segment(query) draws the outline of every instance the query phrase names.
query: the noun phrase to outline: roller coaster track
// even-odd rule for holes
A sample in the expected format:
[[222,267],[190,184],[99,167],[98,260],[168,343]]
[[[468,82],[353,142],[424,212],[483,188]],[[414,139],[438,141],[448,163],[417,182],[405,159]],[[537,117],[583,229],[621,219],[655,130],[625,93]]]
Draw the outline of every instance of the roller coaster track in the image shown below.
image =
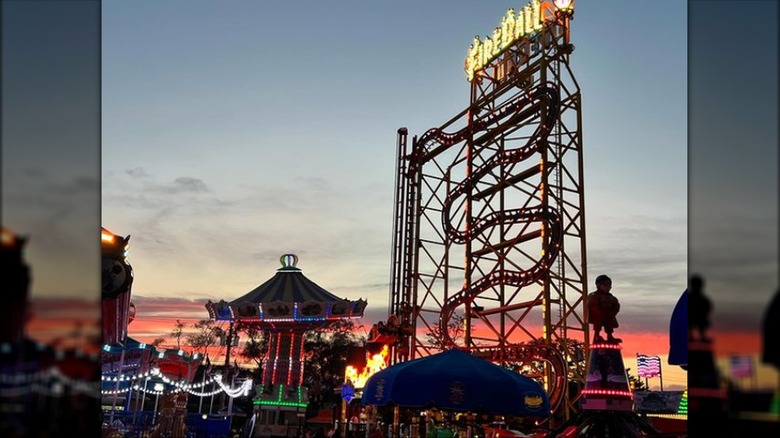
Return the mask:
[[[501,107],[454,133],[447,133],[438,128],[427,131],[419,140],[410,164],[410,172],[415,175],[423,164],[454,144],[482,135],[478,141],[484,142],[513,126],[519,125],[536,114],[544,112],[539,125],[524,145],[518,148],[499,151],[482,164],[472,169],[471,174],[455,186],[448,194],[443,204],[442,215],[443,229],[452,243],[465,244],[491,228],[501,224],[516,223],[545,222],[549,242],[545,254],[528,270],[513,270],[495,269],[465,287],[448,298],[442,306],[439,321],[443,345],[453,346],[447,326],[456,308],[495,286],[504,284],[521,288],[539,280],[548,272],[548,268],[558,255],[563,232],[559,214],[555,209],[545,205],[540,205],[492,212],[482,217],[472,218],[463,231],[453,227],[450,220],[450,208],[458,198],[469,193],[475,185],[495,168],[523,161],[540,152],[547,146],[547,139],[559,115],[559,95],[552,84],[541,84],[535,88],[504,103]],[[477,347],[467,346],[474,354],[496,361],[516,360],[521,362],[542,361],[550,364],[553,376],[548,393],[552,411],[558,409],[566,391],[567,369],[563,356],[553,346],[537,342],[526,344],[505,345],[494,347]]]
[[440,325],[444,345],[453,345],[447,326],[456,308],[462,304],[473,301],[476,296],[492,287],[502,284],[514,286],[520,288],[539,280],[546,272],[551,263],[558,255],[562,232],[559,214],[555,209],[541,205],[528,208],[512,209],[494,212],[486,216],[472,220],[464,231],[455,229],[450,222],[450,207],[455,199],[467,193],[482,178],[495,167],[525,160],[546,146],[546,140],[558,116],[559,105],[557,91],[550,85],[539,85],[536,89],[509,102],[500,109],[453,134],[447,134],[430,130],[419,141],[424,145],[428,142],[436,142],[447,145],[460,141],[496,123],[501,127],[515,124],[528,116],[528,111],[521,111],[530,106],[535,111],[537,107],[546,109],[542,122],[523,147],[499,152],[474,170],[471,175],[457,185],[448,195],[444,203],[442,218],[444,229],[453,242],[463,244],[473,239],[488,228],[504,223],[531,222],[544,221],[549,231],[548,251],[528,270],[519,271],[496,269],[450,296],[442,306],[440,318]]

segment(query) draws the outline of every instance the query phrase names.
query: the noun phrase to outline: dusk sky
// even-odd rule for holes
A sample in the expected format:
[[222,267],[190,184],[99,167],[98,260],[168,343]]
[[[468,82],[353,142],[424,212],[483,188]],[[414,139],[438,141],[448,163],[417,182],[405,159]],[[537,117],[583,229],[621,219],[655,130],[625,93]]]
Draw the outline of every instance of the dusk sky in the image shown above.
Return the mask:
[[[336,4],[239,1],[108,2],[103,4],[102,73],[102,225],[121,235],[131,234],[130,260],[136,273],[132,292],[139,314],[129,331],[140,330],[140,319],[167,321],[160,335],[166,335],[176,317],[206,318],[205,300],[236,299],[274,275],[280,254],[296,253],[305,276],[337,295],[369,300],[365,325],[387,317],[397,128],[406,127],[413,136],[444,123],[468,105],[469,89],[462,66],[473,36],[490,34],[509,7],[522,8],[517,2],[340,2]],[[572,68],[582,90],[588,260],[588,279],[607,272],[622,304],[620,331],[657,340],[641,343],[644,354],[666,354],[669,316],[687,281],[686,4],[674,1],[635,3],[603,1],[578,3],[572,26]],[[627,340],[626,355],[633,356],[632,343]]]
[[[103,2],[101,45],[94,43],[94,5],[81,2],[3,2],[3,45],[3,225],[31,237],[25,256],[33,268],[32,298],[96,298],[98,279],[97,224],[131,237],[130,260],[136,273],[133,294],[139,313],[130,335],[154,337],[167,334],[176,318],[205,319],[205,300],[239,297],[274,275],[281,253],[298,253],[304,274],[338,296],[369,299],[365,326],[387,316],[397,129],[405,126],[413,136],[444,123],[468,104],[469,91],[462,65],[473,36],[489,34],[509,7],[520,8],[525,3],[441,1],[370,4],[351,0],[338,3],[168,0],[159,2]],[[715,306],[713,331],[724,334],[715,346],[723,354],[759,351],[759,314],[777,287],[777,107],[754,97],[777,94],[777,66],[755,45],[728,38],[713,44],[711,33],[702,37],[688,28],[688,10],[707,7],[701,25],[720,30],[732,21],[735,2],[666,2],[579,1],[572,24],[572,70],[582,90],[585,206],[589,279],[607,272],[623,305],[620,317],[625,353],[666,354],[669,314],[686,285],[688,271],[704,274]],[[746,14],[777,16],[776,2],[739,2]],[[740,34],[750,41],[777,41],[777,29],[745,27]],[[736,79],[750,70],[750,79],[725,87],[722,79],[708,80],[707,71],[730,71]],[[727,118],[707,109],[731,103],[744,110]],[[103,141],[98,161],[79,159],[89,155],[98,134]],[[739,62],[723,63],[714,50],[739,54]],[[99,115],[84,109],[95,103],[103,103]],[[101,72],[99,87],[88,85],[95,72]],[[102,188],[102,205],[96,202],[95,188]],[[774,142],[760,136],[774,131]]]
[[[91,322],[99,312],[92,306],[66,306],[68,298],[96,299],[99,295],[98,224],[131,238],[130,260],[136,273],[133,294],[139,316],[130,327],[130,335],[148,340],[167,335],[177,318],[189,321],[206,318],[205,300],[237,298],[274,275],[281,253],[298,253],[304,274],[338,296],[369,299],[364,327],[387,316],[397,129],[405,126],[413,136],[444,123],[468,104],[469,91],[462,65],[472,37],[489,35],[509,7],[521,8],[526,2],[425,1],[367,2],[294,2],[167,0],[139,2],[96,2],[68,1],[2,2],[2,224],[30,238],[24,254],[34,273],[30,292],[38,311],[31,331],[61,338],[76,332],[60,329],[73,314]],[[667,354],[669,316],[691,273],[703,274],[714,304],[713,327],[718,355],[759,352],[762,311],[778,287],[777,25],[755,24],[779,14],[777,1],[679,1],[633,2],[580,0],[572,24],[572,70],[582,90],[584,175],[588,278],[607,272],[623,305],[620,317],[624,354]],[[735,7],[751,21],[739,29],[740,38],[723,38],[720,31],[733,25]],[[666,384],[684,384],[685,373],[664,369]],[[776,385],[778,374],[763,367],[762,374]]]

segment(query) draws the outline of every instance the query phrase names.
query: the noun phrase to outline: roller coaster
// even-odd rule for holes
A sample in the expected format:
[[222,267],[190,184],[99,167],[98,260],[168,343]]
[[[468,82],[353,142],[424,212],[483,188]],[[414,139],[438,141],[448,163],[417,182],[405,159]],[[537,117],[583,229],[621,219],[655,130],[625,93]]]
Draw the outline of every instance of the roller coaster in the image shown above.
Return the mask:
[[445,123],[410,140],[407,128],[397,130],[397,163],[391,285],[390,312],[406,328],[392,347],[391,361],[396,363],[455,346],[498,363],[510,364],[538,377],[547,389],[554,415],[565,420],[575,411],[578,391],[568,388],[570,382],[584,382],[584,350],[589,344],[584,304],[587,292],[580,90],[569,63],[574,47],[568,39],[573,10],[562,2],[533,2],[517,15],[511,9],[490,41],[475,41],[466,63],[471,92],[469,106]]

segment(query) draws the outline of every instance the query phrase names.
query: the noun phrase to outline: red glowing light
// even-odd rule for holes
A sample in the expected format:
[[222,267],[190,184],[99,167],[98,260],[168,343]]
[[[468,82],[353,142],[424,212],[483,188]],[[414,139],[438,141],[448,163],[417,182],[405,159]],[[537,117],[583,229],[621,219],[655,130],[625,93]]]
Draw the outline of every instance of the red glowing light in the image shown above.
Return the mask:
[[615,396],[619,396],[628,397],[633,399],[633,394],[631,391],[617,390],[593,389],[585,389],[581,391],[583,395],[596,395]]

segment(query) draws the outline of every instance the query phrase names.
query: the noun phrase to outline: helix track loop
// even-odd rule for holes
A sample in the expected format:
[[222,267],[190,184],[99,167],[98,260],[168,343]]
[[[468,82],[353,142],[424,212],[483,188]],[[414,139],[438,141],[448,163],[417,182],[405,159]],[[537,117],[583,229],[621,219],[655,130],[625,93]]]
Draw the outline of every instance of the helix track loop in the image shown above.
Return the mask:
[[559,213],[551,207],[541,205],[524,208],[501,210],[471,220],[465,230],[459,230],[452,226],[450,218],[450,208],[456,199],[466,194],[495,167],[523,161],[542,150],[547,144],[547,138],[559,114],[559,102],[557,90],[551,84],[541,84],[527,94],[519,96],[496,111],[476,121],[467,127],[453,134],[447,134],[431,129],[420,139],[423,146],[434,143],[449,145],[467,138],[496,124],[500,128],[516,124],[538,111],[543,112],[540,124],[524,145],[518,148],[500,151],[475,169],[470,176],[458,184],[448,195],[444,203],[442,214],[442,226],[452,242],[462,244],[469,242],[485,231],[500,224],[517,223],[543,222],[547,230],[548,245],[544,255],[529,269],[518,271],[513,270],[495,269],[449,297],[442,307],[440,321],[443,345],[452,346],[453,342],[446,328],[456,308],[465,303],[470,302],[481,293],[495,286],[503,284],[520,288],[537,281],[545,275],[553,260],[557,257],[562,237],[562,229]]
[[[442,218],[443,229],[454,244],[466,244],[497,225],[505,224],[543,222],[546,230],[547,246],[543,256],[530,268],[523,270],[495,269],[449,297],[442,306],[440,323],[443,345],[450,347],[455,345],[446,328],[456,308],[471,301],[481,293],[501,284],[521,288],[542,279],[558,255],[563,234],[559,212],[550,206],[540,205],[495,211],[481,217],[471,218],[465,230],[456,229],[452,224],[450,210],[456,200],[470,192],[474,186],[495,168],[523,161],[542,151],[547,145],[547,138],[559,115],[559,99],[555,88],[548,84],[541,85],[529,93],[510,102],[497,111],[473,123],[470,127],[453,134],[446,134],[433,130],[428,132],[428,137],[421,138],[423,145],[438,144],[437,147],[446,146],[465,139],[491,127],[494,132],[503,132],[506,128],[519,124],[538,112],[543,112],[541,122],[525,144],[519,148],[500,151],[472,171],[470,176],[461,182],[448,194],[443,205]],[[475,349],[473,353],[485,357],[494,362],[517,361],[529,363],[542,361],[548,364],[552,373],[552,380],[548,382],[548,395],[552,411],[557,410],[562,402],[567,386],[567,369],[565,360],[559,351],[541,341]],[[435,148],[426,152],[430,154],[435,153]]]

